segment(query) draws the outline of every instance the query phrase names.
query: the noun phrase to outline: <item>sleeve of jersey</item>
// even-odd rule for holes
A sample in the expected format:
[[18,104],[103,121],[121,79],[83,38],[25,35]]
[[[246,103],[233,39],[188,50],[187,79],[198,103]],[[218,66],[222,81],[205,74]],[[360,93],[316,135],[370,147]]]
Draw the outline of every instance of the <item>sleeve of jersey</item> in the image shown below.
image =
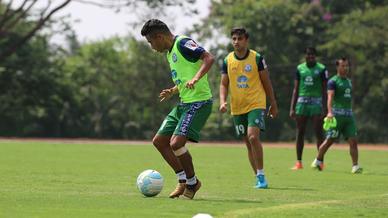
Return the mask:
[[181,53],[185,58],[187,60],[191,62],[195,62],[199,60],[201,56],[205,51],[205,49],[197,44],[195,41],[189,38],[185,38],[181,40],[179,44],[179,49]]
[[328,79],[328,75],[329,77],[328,72],[329,71],[325,68],[324,68],[321,73],[321,77],[323,81],[327,81]]
[[221,74],[228,74],[227,69],[227,60],[226,57],[223,61],[221,70]]
[[256,57],[256,61],[258,69],[259,72],[265,70],[267,67],[264,57],[257,54]]
[[334,80],[329,80],[328,82],[327,89],[330,90],[335,90],[336,87],[335,82]]

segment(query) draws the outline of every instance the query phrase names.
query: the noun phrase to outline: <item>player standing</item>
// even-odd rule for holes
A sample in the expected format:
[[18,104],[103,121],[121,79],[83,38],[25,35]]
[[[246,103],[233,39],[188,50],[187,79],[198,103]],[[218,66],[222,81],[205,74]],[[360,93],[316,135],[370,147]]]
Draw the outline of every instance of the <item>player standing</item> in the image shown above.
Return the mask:
[[228,54],[224,61],[222,68],[222,72],[220,86],[220,111],[223,113],[227,111],[227,101],[228,91],[230,91],[231,101],[231,112],[234,122],[237,135],[243,138],[247,148],[249,161],[256,177],[255,188],[267,188],[268,185],[264,175],[263,162],[263,149],[260,140],[260,131],[265,131],[265,123],[266,97],[268,96],[270,101],[269,116],[276,117],[278,112],[277,105],[266,64],[263,57],[258,52],[248,49],[249,33],[243,28],[233,28],[231,32],[232,43],[234,51]]
[[304,139],[307,123],[310,118],[313,122],[313,124],[317,142],[316,143],[318,149],[323,140],[322,119],[325,114],[322,109],[323,108],[322,101],[325,102],[326,98],[326,85],[328,77],[328,73],[324,65],[316,61],[316,49],[312,47],[308,47],[305,51],[305,62],[297,66],[297,70],[295,75],[294,86],[290,109],[290,117],[296,120],[297,128],[297,133],[296,148],[297,160],[292,170],[298,170],[303,168],[302,161],[302,156],[304,145]]

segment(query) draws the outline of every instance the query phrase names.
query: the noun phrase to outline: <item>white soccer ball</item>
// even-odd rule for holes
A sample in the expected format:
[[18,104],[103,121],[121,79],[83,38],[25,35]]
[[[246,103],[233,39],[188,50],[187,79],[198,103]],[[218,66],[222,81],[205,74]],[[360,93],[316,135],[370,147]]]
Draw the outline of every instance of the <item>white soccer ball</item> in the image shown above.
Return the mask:
[[137,187],[140,192],[145,196],[147,197],[151,197],[155,196],[160,193],[163,187],[164,181],[162,176],[158,171],[149,169],[142,172],[141,172],[137,178]]
[[209,214],[203,213],[199,213],[195,215],[191,218],[214,218]]

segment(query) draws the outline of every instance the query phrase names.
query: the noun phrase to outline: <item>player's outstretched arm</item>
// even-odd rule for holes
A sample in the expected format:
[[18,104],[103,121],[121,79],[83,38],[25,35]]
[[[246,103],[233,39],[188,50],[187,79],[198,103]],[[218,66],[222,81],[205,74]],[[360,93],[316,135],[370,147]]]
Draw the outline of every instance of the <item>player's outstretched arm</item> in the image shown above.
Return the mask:
[[278,113],[278,109],[277,104],[274,93],[271,81],[270,80],[269,73],[267,69],[263,69],[265,70],[260,71],[260,78],[262,82],[264,90],[265,90],[266,94],[269,98],[270,102],[269,114],[268,114],[271,118],[275,118],[276,117]]
[[190,81],[186,83],[186,87],[190,89],[192,89],[194,88],[194,84],[198,81],[209,71],[211,67],[214,62],[214,56],[208,52],[206,50],[201,56],[200,58],[203,62],[200,68],[196,74]]

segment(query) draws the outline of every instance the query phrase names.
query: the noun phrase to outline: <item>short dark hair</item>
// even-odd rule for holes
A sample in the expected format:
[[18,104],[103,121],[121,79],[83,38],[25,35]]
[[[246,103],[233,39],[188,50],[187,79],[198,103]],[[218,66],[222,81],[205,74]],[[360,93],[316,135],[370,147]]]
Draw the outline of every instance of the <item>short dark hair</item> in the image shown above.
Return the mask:
[[336,66],[340,66],[339,65],[341,61],[344,62],[344,61],[348,61],[349,60],[345,57],[342,57],[338,59],[335,61]]
[[247,39],[249,38],[249,34],[246,30],[245,28],[241,27],[236,27],[232,28],[231,32],[231,36],[233,36],[235,34],[240,35],[244,35]]
[[317,51],[316,51],[315,47],[309,47],[305,48],[305,54],[312,54],[317,55]]
[[144,24],[141,31],[141,35],[143,36],[152,35],[157,33],[161,33],[166,34],[171,33],[170,30],[167,25],[163,22],[157,19],[150,19]]

